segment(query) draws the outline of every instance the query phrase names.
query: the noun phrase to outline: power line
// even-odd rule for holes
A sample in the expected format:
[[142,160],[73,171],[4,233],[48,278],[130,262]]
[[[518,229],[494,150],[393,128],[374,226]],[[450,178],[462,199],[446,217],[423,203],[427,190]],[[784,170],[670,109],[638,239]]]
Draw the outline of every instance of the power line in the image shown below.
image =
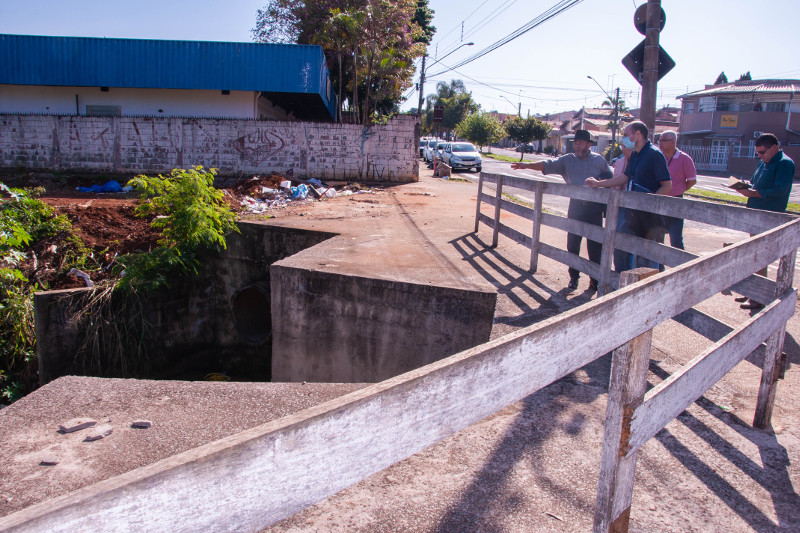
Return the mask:
[[[490,0],[484,0],[476,9],[461,21],[462,25],[465,22],[488,2]],[[458,29],[460,25],[456,25],[448,32],[440,37],[438,38],[439,42],[442,42],[444,39],[446,37]]]
[[467,31],[466,35],[463,36],[462,40],[468,38],[473,35],[479,30],[483,28],[510,8],[520,0],[505,0],[505,3],[496,9],[491,16],[482,20]]
[[584,0],[562,0],[544,12],[516,30],[482,50],[455,65],[450,69],[439,72],[430,76],[433,77],[444,73],[450,70],[457,69],[501,47],[545,22],[551,19],[570,8],[582,2]]

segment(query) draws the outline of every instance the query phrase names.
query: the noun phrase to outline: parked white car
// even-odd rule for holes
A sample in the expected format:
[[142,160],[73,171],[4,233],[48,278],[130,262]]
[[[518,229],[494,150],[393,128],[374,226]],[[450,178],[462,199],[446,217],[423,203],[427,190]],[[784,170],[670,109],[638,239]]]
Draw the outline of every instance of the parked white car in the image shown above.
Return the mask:
[[437,139],[431,139],[427,141],[427,142],[423,152],[423,158],[425,162],[431,164],[433,159],[433,153],[437,145],[440,141]]
[[480,154],[477,149],[473,144],[464,142],[453,142],[446,145],[442,154],[442,160],[450,166],[453,170],[458,169],[473,169],[477,172],[480,172],[482,168],[482,160]]

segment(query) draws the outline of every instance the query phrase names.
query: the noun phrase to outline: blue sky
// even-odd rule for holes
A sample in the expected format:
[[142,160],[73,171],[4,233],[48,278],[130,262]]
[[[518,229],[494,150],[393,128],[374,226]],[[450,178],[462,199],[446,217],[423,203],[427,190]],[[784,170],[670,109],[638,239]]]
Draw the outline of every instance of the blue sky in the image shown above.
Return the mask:
[[[644,38],[633,28],[633,12],[645,0],[585,0],[495,51],[426,83],[426,94],[434,90],[435,82],[461,78],[483,109],[514,113],[521,102],[523,114],[553,112],[597,105],[606,97],[587,75],[593,76],[610,93],[618,85],[629,106],[638,108],[639,86],[619,61]],[[668,18],[660,42],[678,65],[659,83],[659,105],[675,103],[675,95],[702,88],[724,70],[731,80],[749,70],[754,78],[800,78],[800,30],[800,0],[773,0],[765,3],[748,0],[662,0]],[[0,1],[0,33],[193,40],[249,41],[256,10],[264,4],[261,0],[191,1],[184,0],[124,2],[113,0],[41,0],[24,2]],[[428,70],[429,76],[487,47],[557,4],[557,0],[431,0],[437,31],[429,55],[441,58],[464,42],[475,42],[474,46],[459,49]],[[402,108],[416,107],[418,94],[408,90],[409,100]],[[462,22],[465,36],[461,41]]]

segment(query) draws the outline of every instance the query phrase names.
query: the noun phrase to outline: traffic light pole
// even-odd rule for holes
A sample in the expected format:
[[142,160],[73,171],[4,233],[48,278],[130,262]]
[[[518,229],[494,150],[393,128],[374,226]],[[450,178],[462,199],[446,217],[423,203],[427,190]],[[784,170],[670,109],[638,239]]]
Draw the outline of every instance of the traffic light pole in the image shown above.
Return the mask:
[[642,78],[642,93],[640,105],[640,119],[648,127],[652,139],[655,129],[655,119],[660,47],[659,41],[661,17],[661,0],[648,0],[647,7],[647,15],[644,56]]

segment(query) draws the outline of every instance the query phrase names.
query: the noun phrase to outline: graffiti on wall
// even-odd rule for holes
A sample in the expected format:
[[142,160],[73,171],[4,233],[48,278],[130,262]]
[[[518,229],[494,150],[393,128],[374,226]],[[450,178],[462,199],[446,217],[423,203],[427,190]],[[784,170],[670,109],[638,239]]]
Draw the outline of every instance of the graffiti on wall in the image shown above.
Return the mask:
[[234,149],[241,154],[243,158],[252,164],[258,164],[264,161],[270,156],[283,150],[286,144],[283,138],[266,128],[257,128],[255,131],[235,139],[231,143]]

